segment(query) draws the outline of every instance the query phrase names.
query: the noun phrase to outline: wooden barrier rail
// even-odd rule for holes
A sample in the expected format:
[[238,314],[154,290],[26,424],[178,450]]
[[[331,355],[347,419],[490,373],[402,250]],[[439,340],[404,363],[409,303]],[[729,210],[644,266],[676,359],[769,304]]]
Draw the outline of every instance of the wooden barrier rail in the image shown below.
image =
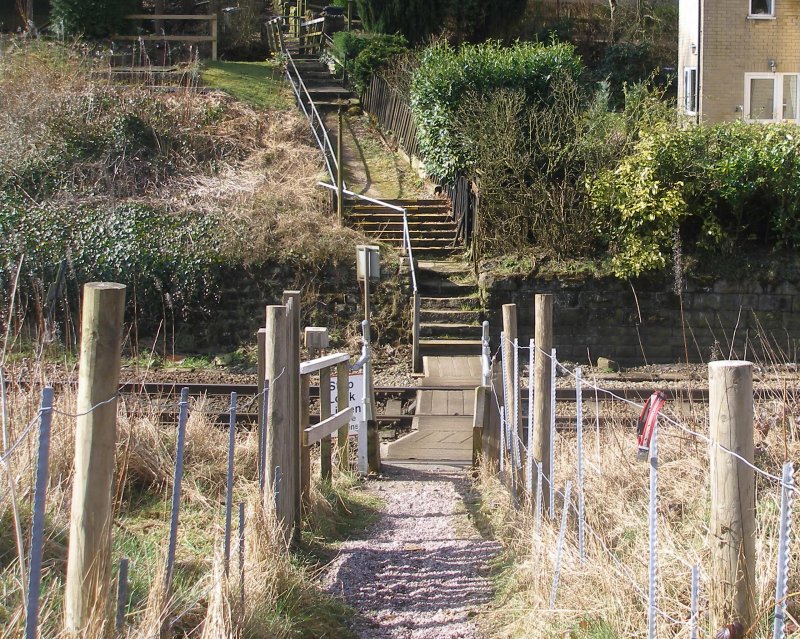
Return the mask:
[[128,20],[143,20],[158,21],[167,20],[208,21],[210,25],[210,34],[205,36],[191,35],[173,35],[161,34],[139,35],[117,35],[112,39],[126,41],[168,41],[198,43],[210,42],[212,49],[212,60],[216,61],[218,52],[218,18],[216,14],[191,15],[163,14],[131,14],[124,17]]
[[[303,505],[309,503],[311,479],[311,446],[320,443],[321,473],[323,480],[329,481],[332,476],[332,434],[338,431],[338,462],[340,469],[346,469],[348,464],[347,444],[353,408],[349,406],[349,362],[350,356],[346,353],[337,353],[301,362],[299,367],[300,377],[300,427],[301,431],[300,470],[300,490]],[[319,373],[320,423],[310,426],[310,398],[311,374]],[[338,413],[331,415],[331,399],[330,394],[332,369],[336,369]]]

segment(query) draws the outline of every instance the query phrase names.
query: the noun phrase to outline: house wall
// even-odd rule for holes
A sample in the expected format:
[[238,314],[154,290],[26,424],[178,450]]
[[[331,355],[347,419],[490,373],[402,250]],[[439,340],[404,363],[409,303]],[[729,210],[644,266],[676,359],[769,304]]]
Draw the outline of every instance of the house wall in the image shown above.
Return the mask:
[[[679,27],[678,50],[678,104],[680,113],[684,112],[683,108],[685,103],[684,70],[688,67],[698,67],[699,57],[699,36],[698,38],[700,0],[679,0]],[[696,51],[692,52],[693,43]]]
[[745,99],[744,92],[744,74],[750,72],[771,72],[767,60],[775,59],[778,73],[800,72],[800,4],[795,0],[775,0],[775,19],[748,19],[749,6],[748,0],[702,0],[703,4],[702,16],[701,69],[701,120],[708,123],[736,120],[741,117]]

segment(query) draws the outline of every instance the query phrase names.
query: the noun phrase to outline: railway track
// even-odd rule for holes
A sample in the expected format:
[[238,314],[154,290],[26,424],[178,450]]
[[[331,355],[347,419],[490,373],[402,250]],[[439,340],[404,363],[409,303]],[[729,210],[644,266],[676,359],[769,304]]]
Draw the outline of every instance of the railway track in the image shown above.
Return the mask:
[[[177,408],[174,403],[183,388],[188,388],[190,397],[207,397],[210,405],[204,412],[213,423],[226,424],[230,421],[226,408],[231,392],[237,392],[239,409],[236,419],[239,426],[245,428],[255,426],[258,413],[254,410],[257,385],[245,383],[214,383],[150,382],[128,381],[121,384],[120,391],[124,396],[161,401],[163,405],[160,415],[164,423],[177,423]],[[375,388],[376,405],[380,408],[376,420],[381,428],[410,428],[414,417],[413,410],[403,411],[401,407],[410,407],[419,390],[473,390],[473,386],[384,386]],[[616,378],[616,382],[625,381],[640,385],[598,390],[586,386],[582,392],[583,401],[591,405],[596,401],[622,400],[630,402],[643,403],[660,384],[676,383],[676,379],[651,380],[638,378],[627,380]],[[683,389],[665,389],[669,400],[681,402],[691,402],[708,403],[708,390],[703,388]],[[556,388],[556,401],[560,403],[575,402],[576,393],[574,388]],[[756,388],[755,393],[757,399],[779,398],[783,396],[783,389]],[[567,429],[573,423],[573,419],[558,417],[556,426]],[[522,413],[527,414],[527,388],[522,388],[520,395],[523,402]],[[797,397],[800,392],[800,385],[792,384],[787,390],[791,397]],[[313,401],[319,398],[319,386],[311,386],[309,395]],[[71,382],[54,383],[54,386],[68,386]],[[311,415],[312,424],[318,422],[318,416]],[[644,382],[651,382],[647,387],[641,387]],[[28,384],[17,382],[23,387]]]

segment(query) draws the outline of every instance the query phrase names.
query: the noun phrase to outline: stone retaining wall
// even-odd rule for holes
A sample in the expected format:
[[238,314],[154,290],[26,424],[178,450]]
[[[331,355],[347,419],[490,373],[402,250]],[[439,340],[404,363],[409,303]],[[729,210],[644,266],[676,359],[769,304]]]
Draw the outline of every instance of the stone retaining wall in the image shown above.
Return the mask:
[[560,357],[566,360],[584,362],[604,355],[625,365],[687,361],[708,361],[712,354],[765,361],[773,358],[779,361],[797,361],[797,350],[800,343],[800,285],[796,282],[769,283],[754,278],[740,281],[688,282],[681,298],[672,291],[670,281],[628,284],[614,279],[592,280],[580,283],[560,282],[555,280],[513,278],[498,280],[483,278],[482,285],[487,296],[493,340],[495,345],[502,325],[501,306],[505,303],[517,303],[520,338],[526,344],[533,331],[533,298],[536,293],[554,294],[554,322],[555,342]]

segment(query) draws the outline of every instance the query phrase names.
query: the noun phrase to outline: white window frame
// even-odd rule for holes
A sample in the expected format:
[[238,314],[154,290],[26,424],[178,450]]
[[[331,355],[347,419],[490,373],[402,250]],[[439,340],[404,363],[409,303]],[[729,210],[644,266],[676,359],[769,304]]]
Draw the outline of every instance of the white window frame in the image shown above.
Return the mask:
[[[684,82],[683,86],[684,94],[684,112],[688,115],[696,115],[698,110],[698,79],[697,67],[684,67]],[[693,98],[693,105],[690,106],[690,97]],[[693,81],[690,79],[693,75]]]
[[[800,71],[795,72],[779,73],[745,73],[744,84],[744,108],[743,116],[746,122],[779,122],[783,121],[800,122],[800,107],[797,106],[800,101]],[[773,110],[772,118],[768,119],[764,118],[754,119],[749,118],[751,107],[750,103],[751,93],[750,88],[752,79],[768,79],[773,81]],[[787,120],[782,119],[784,101],[783,100],[783,94],[784,76],[798,76],[798,80],[796,84],[796,90],[795,103],[797,112],[795,119]]]
[[776,0],[767,0],[769,7],[769,11],[766,13],[753,13],[753,4],[754,0],[748,0],[748,18],[757,20],[762,19],[775,19],[775,4]]

